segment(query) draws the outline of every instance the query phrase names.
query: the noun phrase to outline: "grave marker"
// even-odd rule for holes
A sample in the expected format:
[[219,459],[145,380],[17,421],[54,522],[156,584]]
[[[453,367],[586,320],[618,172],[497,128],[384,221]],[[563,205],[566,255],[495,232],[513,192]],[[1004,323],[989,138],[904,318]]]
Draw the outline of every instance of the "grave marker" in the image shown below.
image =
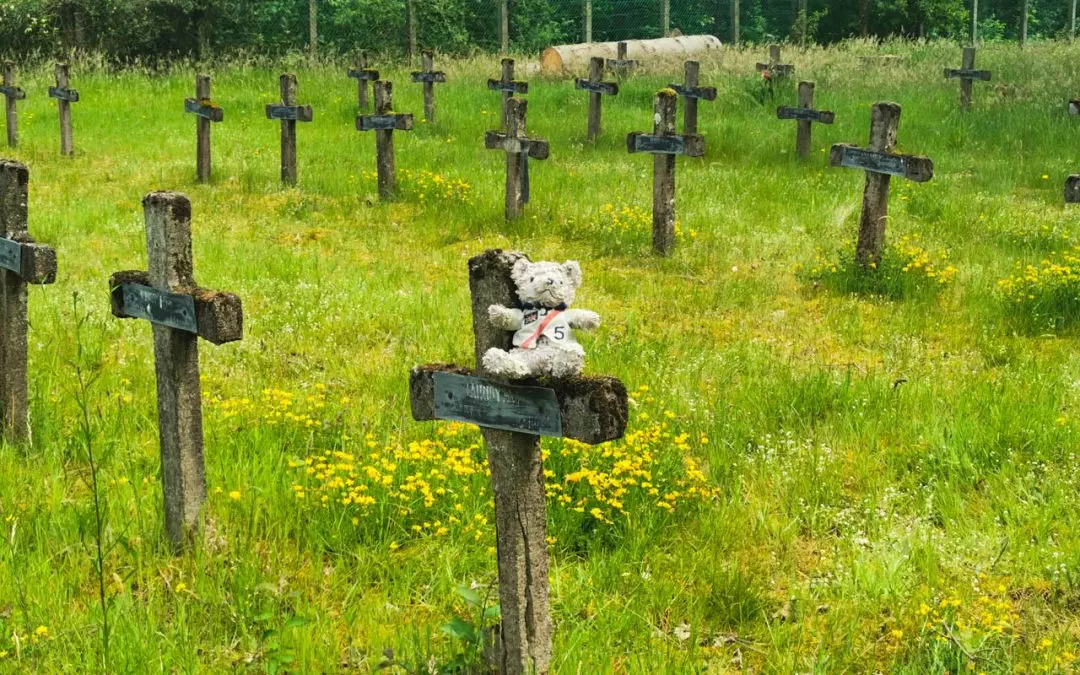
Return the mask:
[[425,119],[430,123],[434,123],[436,118],[436,106],[434,84],[447,82],[445,75],[442,71],[434,71],[433,60],[433,51],[425,50],[422,54],[422,71],[411,73],[412,81],[423,85]]
[[1073,174],[1067,177],[1064,194],[1066,203],[1080,203],[1080,175]]
[[486,379],[481,356],[491,347],[510,349],[512,333],[490,325],[488,306],[521,307],[510,271],[523,254],[491,249],[468,261],[477,371],[441,364],[417,367],[411,371],[409,384],[412,417],[416,420],[451,419],[480,424],[487,448],[494,494],[501,624],[495,669],[505,675],[548,672],[552,656],[545,489],[540,435],[559,435],[593,445],[622,437],[626,429],[628,397],[625,387],[618,379],[609,377],[575,377],[562,380],[525,381],[508,384]]
[[6,125],[8,146],[13,148],[18,146],[18,124],[17,101],[27,98],[25,92],[17,86],[17,73],[15,64],[11,61],[4,61],[2,75],[3,79],[0,91],[6,98]]
[[617,59],[606,59],[606,65],[608,69],[615,73],[618,78],[626,76],[636,68],[638,64],[636,60],[628,58],[628,46],[626,42],[621,41],[617,43]]
[[654,100],[654,130],[652,135],[636,132],[630,133],[627,138],[629,153],[646,153],[654,155],[653,218],[653,250],[662,255],[667,255],[675,246],[675,168],[677,155],[703,156],[705,147],[704,138],[696,134],[677,135],[676,130],[676,113],[678,96],[674,90],[664,89],[656,93]]
[[295,74],[281,74],[280,79],[280,91],[282,100],[280,104],[266,104],[266,114],[268,119],[281,121],[281,179],[283,183],[294,186],[297,181],[296,152],[296,122],[311,122],[313,118],[313,112],[310,105],[300,106],[296,104],[297,92],[297,83]]
[[869,150],[845,144],[832,145],[830,156],[830,165],[861,169],[866,170],[866,180],[856,253],[857,264],[864,267],[875,266],[880,260],[885,241],[885,231],[888,214],[888,196],[891,176],[903,177],[916,182],[926,182],[933,178],[933,162],[927,157],[892,153],[895,145],[901,110],[897,103],[879,102],[872,107]]
[[528,202],[530,197],[529,176],[529,159],[546,160],[549,156],[549,145],[546,140],[527,137],[526,130],[527,101],[520,99],[509,99],[507,111],[507,130],[505,134],[493,131],[486,132],[485,145],[487,149],[502,150],[506,152],[506,195],[505,216],[508,221],[520,216],[524,205]]
[[976,49],[972,47],[964,47],[962,54],[962,67],[958,69],[944,69],[944,76],[948,79],[960,79],[960,105],[963,110],[970,110],[972,101],[972,82],[975,80],[990,81],[992,72],[975,70],[975,63]]
[[196,75],[196,93],[195,98],[185,99],[185,113],[195,114],[197,118],[197,178],[199,182],[209,182],[211,174],[211,123],[223,122],[223,109],[211,100],[211,78],[206,75]]
[[798,84],[798,107],[794,108],[780,106],[777,111],[778,119],[791,120],[797,120],[797,155],[801,158],[809,158],[811,145],[811,123],[816,122],[827,124],[834,124],[834,113],[830,111],[822,111],[813,109],[813,98],[815,85],[813,82],[803,81]]
[[5,436],[16,441],[29,437],[27,360],[28,344],[28,284],[51,284],[55,282],[57,267],[56,253],[51,247],[35,243],[28,231],[28,192],[29,172],[26,166],[14,161],[0,160],[0,270],[2,297],[0,307],[0,408],[2,415],[0,426]]
[[602,81],[605,60],[600,57],[592,57],[590,60],[589,79],[576,79],[575,84],[576,89],[590,91],[588,118],[588,140],[595,141],[601,132],[602,104],[602,95],[614,96],[618,94],[619,88],[617,83]]
[[715,101],[718,91],[713,87],[699,87],[699,77],[700,65],[698,61],[689,60],[684,63],[684,81],[682,85],[670,84],[669,88],[673,90],[681,97],[685,99],[684,108],[684,133],[691,134],[697,134],[698,106],[698,100]]
[[413,127],[413,115],[392,113],[392,82],[380,80],[374,84],[376,114],[357,117],[357,130],[362,131],[376,131],[378,190],[380,198],[386,200],[393,199],[396,193],[396,178],[395,173],[393,136],[394,130],[411,131]]
[[348,71],[348,76],[357,79],[358,89],[358,105],[360,110],[367,110],[368,106],[368,81],[375,81],[379,79],[379,71],[368,69],[368,55],[366,51],[360,51],[356,58],[355,67]]
[[206,497],[198,342],[200,337],[216,345],[241,340],[243,319],[241,300],[235,294],[199,288],[193,275],[191,231],[191,206],[187,196],[172,192],[152,192],[143,199],[149,266],[147,271],[126,271],[113,274],[109,281],[112,313],[119,318],[140,318],[150,321],[153,327],[160,451],[166,533],[175,553],[181,553],[193,543],[200,524],[202,507]]
[[756,66],[757,71],[767,73],[772,77],[778,78],[791,76],[794,72],[794,66],[791,64],[781,64],[781,50],[779,45],[771,45],[769,48],[769,63],[757,63]]
[[59,115],[61,138],[61,154],[69,156],[74,154],[72,125],[70,104],[79,101],[79,91],[70,88],[69,73],[69,65],[62,63],[55,66],[56,86],[48,88],[48,96],[58,100]]
[[1068,114],[1072,116],[1080,116],[1080,100],[1069,100],[1067,108]]
[[514,94],[524,95],[528,93],[528,83],[523,81],[514,81],[514,71],[515,63],[513,59],[503,58],[502,63],[501,79],[497,80],[493,79],[488,79],[488,90],[501,92],[500,124],[502,129],[507,129],[507,107]]

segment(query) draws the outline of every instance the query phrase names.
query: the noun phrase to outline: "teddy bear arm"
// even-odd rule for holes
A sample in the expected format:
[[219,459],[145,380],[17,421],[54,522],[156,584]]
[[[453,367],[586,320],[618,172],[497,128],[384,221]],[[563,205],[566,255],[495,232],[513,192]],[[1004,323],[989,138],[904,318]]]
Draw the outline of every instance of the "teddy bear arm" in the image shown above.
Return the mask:
[[601,320],[600,316],[595,312],[589,310],[579,309],[572,309],[567,312],[569,316],[566,317],[573,329],[590,330],[599,327]]
[[523,325],[523,312],[519,309],[510,308],[500,305],[491,305],[488,310],[490,323],[495,327],[505,330],[515,330],[520,329]]

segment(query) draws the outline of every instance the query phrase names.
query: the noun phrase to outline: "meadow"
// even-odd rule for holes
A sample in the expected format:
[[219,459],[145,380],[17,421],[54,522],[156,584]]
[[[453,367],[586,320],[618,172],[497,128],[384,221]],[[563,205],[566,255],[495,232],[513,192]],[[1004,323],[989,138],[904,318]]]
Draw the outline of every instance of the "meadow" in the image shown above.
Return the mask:
[[[627,438],[596,447],[545,438],[556,673],[737,672],[1073,672],[1080,652],[1080,357],[1080,217],[1061,201],[1065,177],[1080,168],[1080,120],[1066,116],[1066,102],[1080,92],[1080,44],[986,45],[977,57],[994,81],[975,84],[974,111],[958,111],[958,84],[941,76],[961,58],[957,45],[856,42],[783,54],[797,72],[770,100],[754,67],[766,48],[730,50],[702,67],[702,84],[718,87],[718,99],[699,108],[707,155],[677,162],[678,245],[667,259],[650,253],[652,160],[626,152],[625,133],[651,130],[653,92],[681,78],[680,67],[634,75],[604,106],[604,136],[585,143],[587,97],[568,80],[529,75],[529,131],[551,141],[551,159],[532,164],[532,200],[519,222],[503,222],[504,155],[483,148],[483,132],[498,127],[498,96],[485,88],[499,70],[496,57],[437,62],[451,82],[437,87],[439,122],[423,124],[421,91],[402,64],[376,63],[395,86],[395,110],[417,114],[416,130],[395,134],[401,198],[389,205],[376,199],[374,137],[355,131],[356,93],[343,61],[242,59],[210,70],[226,120],[213,128],[214,180],[195,183],[195,120],[182,109],[194,86],[194,66],[178,65],[168,72],[114,71],[89,59],[72,66],[76,157],[61,158],[49,63],[22,70],[21,147],[4,155],[30,165],[30,232],[59,251],[58,283],[30,289],[31,442],[0,449],[0,672],[80,672],[462,672],[479,664],[476,630],[493,621],[494,521],[483,445],[477,430],[457,423],[415,423],[409,416],[407,374],[412,365],[473,358],[466,261],[486,248],[522,249],[535,260],[579,259],[585,271],[577,305],[601,313],[603,327],[583,336],[589,373],[618,375],[632,394]],[[201,347],[209,502],[204,541],[187,557],[173,557],[163,537],[151,335],[145,322],[114,319],[109,312],[107,276],[146,265],[141,197],[157,188],[183,191],[192,199],[196,279],[242,296],[247,322],[242,343]],[[851,267],[864,173],[826,166],[833,142],[867,143],[870,104],[883,99],[903,105],[898,150],[932,156],[937,175],[925,185],[893,179],[888,254],[873,275]],[[299,103],[314,106],[315,122],[298,125],[299,186],[278,184],[278,124],[264,118],[284,68],[299,74]],[[836,125],[815,125],[813,159],[795,159],[795,123],[776,120],[775,106],[794,104],[798,79],[816,80],[816,107],[836,111]],[[108,653],[103,653],[101,581],[110,607]],[[97,536],[92,484],[95,473],[106,525]],[[861,58],[880,52],[903,57],[886,65]]]

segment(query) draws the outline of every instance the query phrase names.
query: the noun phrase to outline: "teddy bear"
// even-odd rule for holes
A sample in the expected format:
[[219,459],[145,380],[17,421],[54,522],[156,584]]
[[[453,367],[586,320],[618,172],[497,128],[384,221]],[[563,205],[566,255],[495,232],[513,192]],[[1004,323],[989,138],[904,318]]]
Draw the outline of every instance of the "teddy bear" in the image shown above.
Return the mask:
[[556,378],[579,376],[584,366],[584,349],[573,337],[573,329],[590,330],[600,326],[600,316],[593,311],[569,308],[583,279],[578,261],[556,262],[534,262],[522,257],[512,266],[511,275],[522,307],[511,308],[496,304],[488,307],[489,322],[495,327],[514,332],[511,351],[491,347],[483,356],[482,363],[488,373],[510,379],[521,379],[546,375]]

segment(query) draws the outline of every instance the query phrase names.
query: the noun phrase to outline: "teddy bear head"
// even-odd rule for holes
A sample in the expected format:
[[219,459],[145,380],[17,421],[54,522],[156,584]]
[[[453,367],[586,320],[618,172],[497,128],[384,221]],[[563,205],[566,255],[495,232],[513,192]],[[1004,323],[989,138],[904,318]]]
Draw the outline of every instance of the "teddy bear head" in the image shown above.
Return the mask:
[[554,308],[562,305],[569,306],[574,302],[576,291],[582,281],[582,273],[578,261],[568,261],[562,264],[544,261],[533,262],[521,257],[513,266],[511,275],[516,287],[520,302]]

